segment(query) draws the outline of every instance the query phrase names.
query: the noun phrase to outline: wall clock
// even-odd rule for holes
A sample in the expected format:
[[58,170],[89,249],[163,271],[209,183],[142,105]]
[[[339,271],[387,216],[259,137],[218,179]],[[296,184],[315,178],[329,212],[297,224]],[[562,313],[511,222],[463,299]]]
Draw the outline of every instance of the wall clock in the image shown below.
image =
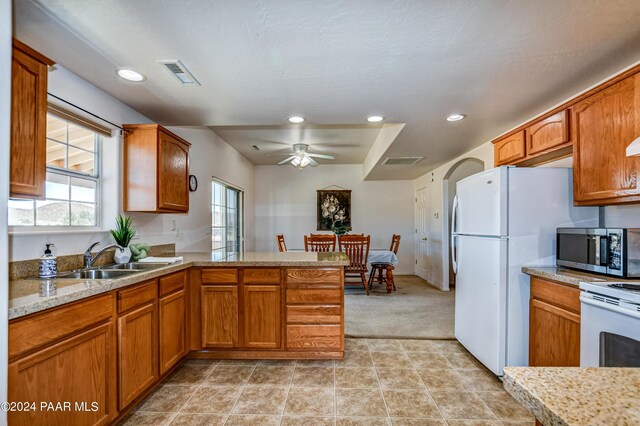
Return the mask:
[[198,187],[198,183],[197,179],[195,175],[189,175],[189,190],[192,192],[196,191],[197,187]]

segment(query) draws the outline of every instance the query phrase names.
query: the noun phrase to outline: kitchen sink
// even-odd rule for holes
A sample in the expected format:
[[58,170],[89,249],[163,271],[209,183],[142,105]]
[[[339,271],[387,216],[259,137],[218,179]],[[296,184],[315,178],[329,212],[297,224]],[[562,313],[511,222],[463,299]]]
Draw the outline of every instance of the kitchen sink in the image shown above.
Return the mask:
[[117,264],[104,266],[99,269],[104,270],[134,270],[139,271],[156,269],[167,265],[167,263],[156,263],[134,262],[129,262],[131,263]]
[[93,280],[106,279],[111,279],[120,278],[129,275],[134,274],[141,271],[127,270],[115,270],[93,269],[87,269],[83,270],[79,270],[60,274],[56,278],[69,279],[89,279]]

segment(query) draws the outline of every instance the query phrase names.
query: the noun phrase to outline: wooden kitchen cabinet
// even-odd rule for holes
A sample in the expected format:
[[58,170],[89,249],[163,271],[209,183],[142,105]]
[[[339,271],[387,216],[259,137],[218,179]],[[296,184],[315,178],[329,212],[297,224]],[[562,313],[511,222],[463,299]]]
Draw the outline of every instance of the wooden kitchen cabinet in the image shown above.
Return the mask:
[[119,370],[119,409],[124,409],[146,390],[156,382],[159,376],[158,369],[157,287],[156,281],[151,281],[118,292],[119,312],[117,323]]
[[186,315],[187,299],[187,271],[183,271],[160,278],[159,283],[160,298],[159,301],[159,361],[160,375],[162,375],[178,363],[187,353],[187,319]]
[[281,289],[279,285],[246,285],[244,288],[244,343],[243,347],[257,349],[278,349],[281,345],[281,327],[280,320],[282,315],[281,310],[281,299],[280,295]]
[[212,286],[201,286],[201,318],[202,346],[206,348],[237,348],[239,344],[239,331],[238,327],[239,313],[238,285],[210,285]]
[[525,158],[526,154],[524,131],[521,131],[494,142],[494,165],[497,167],[501,165],[513,163]]
[[538,367],[576,367],[580,365],[580,290],[577,288],[537,278],[531,276],[530,319],[529,350],[529,366]]
[[559,147],[570,143],[569,126],[569,111],[565,109],[535,123],[525,129],[526,143],[526,152],[527,156],[538,155],[551,149],[555,149]]
[[48,67],[54,64],[54,62],[14,38],[12,54],[11,134],[10,161],[10,196],[18,198],[44,199],[45,193],[46,163],[47,80]]
[[634,202],[640,201],[640,187],[638,187],[638,171],[640,167],[640,157],[626,157],[626,147],[640,135],[640,74],[634,74],[600,91],[577,103],[571,107],[572,127],[574,146],[574,201],[576,205],[604,205]]
[[[9,327],[8,400],[14,402],[36,403],[36,411],[8,411],[9,424],[30,426],[45,424],[84,425],[102,425],[108,423],[117,416],[116,336],[113,321],[113,295],[102,295],[11,321]],[[72,404],[72,411],[47,411],[45,416],[40,406],[40,402],[61,403],[68,402]],[[97,410],[92,406],[93,402],[97,403]],[[78,406],[86,409],[76,410]]]
[[172,213],[189,211],[189,191],[188,187],[189,167],[189,151],[190,143],[156,124],[124,125],[125,132],[124,143],[124,210],[138,212]]

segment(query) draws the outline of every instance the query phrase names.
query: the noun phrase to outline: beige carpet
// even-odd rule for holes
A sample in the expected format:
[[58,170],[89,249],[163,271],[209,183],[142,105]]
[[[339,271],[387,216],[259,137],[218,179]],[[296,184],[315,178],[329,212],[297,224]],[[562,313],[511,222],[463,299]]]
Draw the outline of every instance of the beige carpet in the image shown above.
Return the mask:
[[396,276],[397,291],[387,295],[385,285],[375,284],[372,293],[368,297],[362,288],[351,287],[350,283],[346,283],[345,296],[345,335],[349,337],[450,339],[454,337],[454,291],[442,292],[416,276]]

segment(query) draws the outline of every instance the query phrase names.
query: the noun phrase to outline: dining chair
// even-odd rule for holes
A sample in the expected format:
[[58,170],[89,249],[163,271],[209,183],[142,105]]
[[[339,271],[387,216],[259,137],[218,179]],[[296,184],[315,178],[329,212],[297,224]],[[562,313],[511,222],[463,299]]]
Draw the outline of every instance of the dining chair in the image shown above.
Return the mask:
[[282,234],[277,234],[276,236],[278,248],[279,252],[286,252],[287,250],[286,244],[285,242],[284,235]]
[[304,238],[305,251],[310,252],[331,252],[335,251],[336,242],[336,238],[334,234],[310,234],[309,236],[305,235]]
[[[382,282],[386,284],[387,293],[391,293],[392,290],[396,290],[396,287],[393,275],[394,266],[390,263],[386,262],[376,262],[371,264],[371,273],[369,277],[368,284],[369,288],[371,288],[377,275],[377,281],[382,284]],[[397,234],[393,234],[390,247],[390,251],[397,255],[401,236]]]
[[350,258],[350,265],[344,268],[345,278],[350,277],[359,277],[367,295],[369,295],[369,288],[366,278],[367,266],[367,262],[369,254],[370,242],[370,235],[366,236],[354,235],[346,235],[339,237],[338,242],[340,251],[345,253]]

